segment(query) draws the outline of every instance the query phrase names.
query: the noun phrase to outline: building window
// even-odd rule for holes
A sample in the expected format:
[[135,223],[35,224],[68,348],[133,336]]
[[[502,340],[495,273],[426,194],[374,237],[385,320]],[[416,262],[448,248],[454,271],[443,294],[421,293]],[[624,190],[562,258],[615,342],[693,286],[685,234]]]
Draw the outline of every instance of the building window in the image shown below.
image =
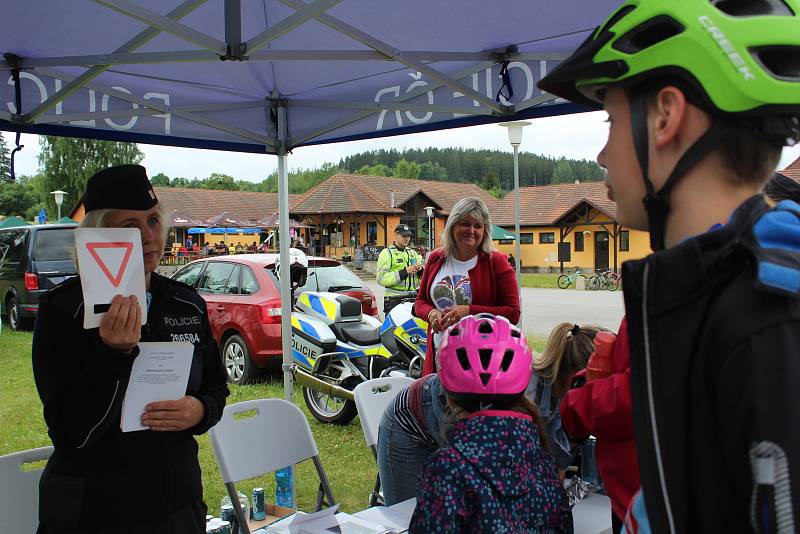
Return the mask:
[[533,244],[534,240],[533,237],[534,233],[521,233],[520,236],[520,244]]
[[554,233],[552,232],[543,232],[539,234],[539,243],[542,244],[550,244],[555,243]]
[[500,245],[510,245],[514,244],[514,240],[508,239],[503,239],[499,240],[499,242]]
[[619,251],[630,251],[630,240],[629,231],[624,230],[620,231],[619,238]]
[[377,243],[377,222],[366,222],[367,238],[367,244],[373,244],[373,245]]
[[574,248],[575,252],[580,252],[584,251],[584,233],[575,231],[575,235],[574,244]]

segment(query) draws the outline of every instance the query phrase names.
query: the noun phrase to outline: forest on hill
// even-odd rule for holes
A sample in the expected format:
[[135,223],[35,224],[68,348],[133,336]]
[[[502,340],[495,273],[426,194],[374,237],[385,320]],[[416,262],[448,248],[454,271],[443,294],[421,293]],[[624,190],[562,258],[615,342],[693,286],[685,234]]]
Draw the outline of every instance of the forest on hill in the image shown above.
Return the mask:
[[[289,176],[289,193],[303,193],[335,174],[343,172],[370,175],[478,184],[498,198],[513,188],[513,157],[510,152],[456,148],[427,148],[419,149],[368,151],[345,157],[337,163],[325,163],[318,168],[291,170]],[[135,144],[127,143],[40,136],[39,171],[33,176],[19,176],[16,182],[10,182],[10,149],[0,135],[0,214],[22,216],[30,220],[43,208],[51,214],[57,211],[50,191],[62,190],[67,192],[68,206],[79,199],[89,176],[98,169],[111,165],[140,162],[145,157]],[[520,186],[541,185],[579,181],[598,181],[604,179],[604,170],[592,161],[555,158],[528,153],[519,153]],[[171,177],[151,168],[151,182],[154,186],[270,192],[277,192],[277,174],[273,173],[259,183],[216,172],[204,178]]]

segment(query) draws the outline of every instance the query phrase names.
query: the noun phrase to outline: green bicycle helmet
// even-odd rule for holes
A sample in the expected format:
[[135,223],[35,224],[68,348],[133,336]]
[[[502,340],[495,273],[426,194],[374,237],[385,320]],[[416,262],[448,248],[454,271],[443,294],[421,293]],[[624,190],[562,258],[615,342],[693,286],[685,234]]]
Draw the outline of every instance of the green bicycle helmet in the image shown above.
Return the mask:
[[542,90],[595,109],[601,108],[602,89],[609,87],[637,87],[661,80],[677,81],[691,101],[717,118],[710,129],[685,153],[662,188],[656,192],[648,176],[646,104],[643,91],[630,92],[631,119],[635,148],[644,177],[647,194],[644,200],[650,226],[652,249],[664,249],[663,239],[669,208],[669,193],[679,178],[718,144],[734,124],[745,124],[757,134],[778,146],[796,144],[800,138],[800,0],[630,0],[625,2],[566,60],[538,83]]

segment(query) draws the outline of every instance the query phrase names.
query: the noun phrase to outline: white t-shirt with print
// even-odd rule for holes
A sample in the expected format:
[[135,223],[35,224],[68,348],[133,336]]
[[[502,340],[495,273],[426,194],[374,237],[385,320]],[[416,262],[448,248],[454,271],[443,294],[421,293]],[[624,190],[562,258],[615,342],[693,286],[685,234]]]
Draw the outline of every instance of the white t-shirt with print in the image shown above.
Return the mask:
[[[451,256],[447,257],[441,268],[434,278],[430,291],[430,299],[438,310],[446,311],[457,305],[472,305],[472,290],[468,272],[477,265],[478,255],[466,261],[459,261]],[[440,345],[441,333],[436,333],[433,338],[436,348]]]

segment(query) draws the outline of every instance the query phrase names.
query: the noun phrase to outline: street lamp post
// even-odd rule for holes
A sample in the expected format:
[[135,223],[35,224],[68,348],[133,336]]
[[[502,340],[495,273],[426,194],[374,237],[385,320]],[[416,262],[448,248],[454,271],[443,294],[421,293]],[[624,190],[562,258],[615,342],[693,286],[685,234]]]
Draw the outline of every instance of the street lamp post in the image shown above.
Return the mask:
[[[521,288],[521,259],[520,226],[519,174],[518,157],[518,149],[521,143],[522,138],[523,128],[531,124],[531,122],[525,121],[499,123],[500,126],[507,128],[510,143],[513,147],[514,175],[514,195],[515,233],[515,244],[516,260],[515,265],[518,287]],[[521,289],[520,291],[520,304],[521,302]]]
[[436,208],[431,206],[427,206],[423,209],[425,209],[428,220],[428,249],[429,251],[433,250],[435,244],[434,235],[434,229],[432,223],[433,213]]
[[69,193],[59,190],[50,192],[55,196],[55,202],[57,206],[57,211],[58,215],[57,219],[60,220],[61,218],[61,207],[63,203],[64,197]]

